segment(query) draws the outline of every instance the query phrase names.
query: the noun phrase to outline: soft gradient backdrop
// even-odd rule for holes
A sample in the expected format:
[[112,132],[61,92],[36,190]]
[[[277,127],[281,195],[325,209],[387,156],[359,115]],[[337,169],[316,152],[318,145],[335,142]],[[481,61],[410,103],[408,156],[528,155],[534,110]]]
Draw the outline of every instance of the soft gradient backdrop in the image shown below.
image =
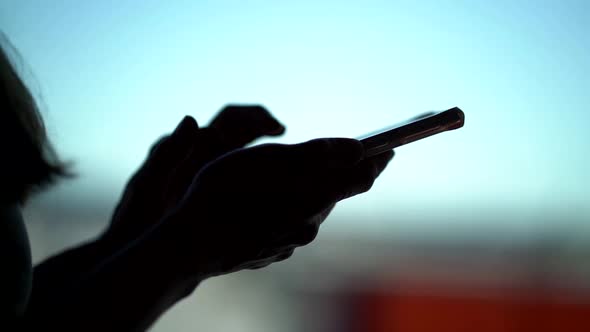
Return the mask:
[[324,226],[323,233],[347,236],[479,239],[514,242],[556,236],[587,245],[590,234],[589,174],[590,120],[590,1],[306,1],[50,1],[4,0],[0,1],[0,26],[21,54],[20,68],[40,100],[50,134],[63,158],[74,161],[79,179],[63,183],[45,198],[54,206],[91,208],[98,212],[90,223],[97,230],[105,224],[127,178],[141,162],[153,140],[172,130],[185,114],[191,114],[204,126],[225,103],[264,103],[289,129],[278,142],[291,143],[324,136],[356,137],[427,111],[460,106],[466,113],[466,126],[458,131],[442,134],[398,149],[396,157],[370,193],[342,202]]
[[[371,193],[344,203],[337,213],[356,216],[333,226],[369,230],[448,228],[450,222],[460,227],[474,227],[491,214],[500,214],[498,227],[520,229],[568,213],[572,220],[585,221],[590,215],[588,196],[589,95],[590,2],[584,1],[320,1],[276,2],[272,1],[1,1],[0,24],[22,55],[37,92],[42,94],[49,129],[63,157],[74,160],[83,179],[67,187],[94,196],[117,191],[142,159],[150,143],[161,134],[171,130],[184,114],[192,114],[204,125],[225,102],[263,103],[288,126],[288,133],[280,142],[296,142],[320,136],[357,136],[425,111],[460,106],[467,115],[465,128],[398,149],[398,156]],[[420,215],[418,224],[396,224],[396,216],[415,218]]]

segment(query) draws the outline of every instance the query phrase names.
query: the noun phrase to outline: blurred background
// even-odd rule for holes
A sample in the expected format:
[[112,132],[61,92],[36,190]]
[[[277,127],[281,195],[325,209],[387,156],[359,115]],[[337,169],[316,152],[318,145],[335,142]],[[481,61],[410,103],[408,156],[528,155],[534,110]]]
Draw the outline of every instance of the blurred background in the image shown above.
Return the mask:
[[193,115],[203,126],[227,103],[262,103],[288,127],[286,135],[274,141],[288,144],[325,136],[356,137],[428,111],[460,106],[466,113],[466,127],[399,148],[393,161],[369,193],[342,202],[322,227],[317,240],[285,262],[257,271],[247,271],[205,282],[195,293],[164,316],[151,331],[370,331],[585,331],[590,324],[590,213],[589,195],[590,99],[590,1],[370,1],[57,1],[1,0],[0,25],[22,56],[20,70],[41,102],[50,137],[63,158],[74,162],[79,176],[38,197],[25,211],[36,262],[95,235],[105,227],[126,181],[143,160],[150,145],[162,134],[170,132],[186,113]]

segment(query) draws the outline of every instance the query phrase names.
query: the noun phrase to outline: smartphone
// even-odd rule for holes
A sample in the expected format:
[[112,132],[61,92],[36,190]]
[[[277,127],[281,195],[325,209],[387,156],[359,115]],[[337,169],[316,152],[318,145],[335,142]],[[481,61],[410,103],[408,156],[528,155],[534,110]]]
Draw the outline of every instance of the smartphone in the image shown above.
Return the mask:
[[456,107],[444,111],[432,114],[405,122],[402,124],[378,132],[374,134],[370,134],[360,138],[365,150],[364,158],[368,158],[393,149],[400,146],[431,136],[443,132],[460,128],[464,125],[464,114],[462,110]]

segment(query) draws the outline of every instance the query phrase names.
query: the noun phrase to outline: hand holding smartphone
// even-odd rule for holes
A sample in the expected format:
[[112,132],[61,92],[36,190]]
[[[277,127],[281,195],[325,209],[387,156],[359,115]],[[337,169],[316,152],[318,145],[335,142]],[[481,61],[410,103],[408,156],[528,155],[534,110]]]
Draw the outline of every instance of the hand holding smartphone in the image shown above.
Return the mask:
[[464,114],[462,110],[456,107],[415,120],[409,121],[390,129],[383,130],[377,133],[366,136],[360,139],[365,149],[365,159],[393,149],[400,146],[446,131],[461,128],[464,124]]

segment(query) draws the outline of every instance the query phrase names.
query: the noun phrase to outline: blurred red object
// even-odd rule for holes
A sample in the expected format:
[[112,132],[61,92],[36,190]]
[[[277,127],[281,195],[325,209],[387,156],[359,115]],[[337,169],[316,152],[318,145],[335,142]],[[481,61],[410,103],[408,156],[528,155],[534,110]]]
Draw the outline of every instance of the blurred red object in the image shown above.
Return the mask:
[[465,331],[494,332],[586,332],[590,331],[590,296],[589,292],[539,290],[535,289],[464,289],[456,286],[407,285],[396,284],[395,289],[403,289],[403,292],[367,292],[354,296],[354,320],[351,331],[356,332],[461,332]]

